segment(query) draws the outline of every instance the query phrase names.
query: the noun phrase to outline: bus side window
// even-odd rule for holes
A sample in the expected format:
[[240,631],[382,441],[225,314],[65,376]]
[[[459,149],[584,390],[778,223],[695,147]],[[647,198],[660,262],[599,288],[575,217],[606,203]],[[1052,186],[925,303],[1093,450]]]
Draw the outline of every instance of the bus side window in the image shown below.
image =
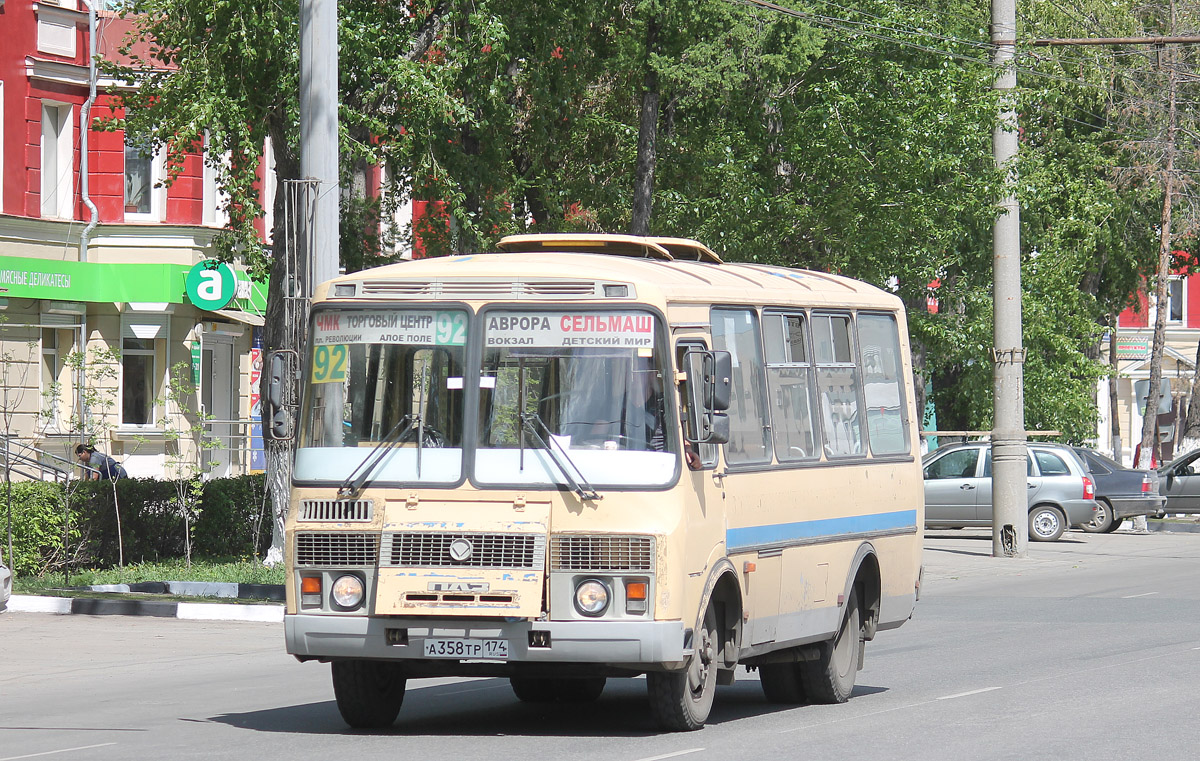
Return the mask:
[[896,320],[893,315],[859,313],[857,323],[862,364],[867,427],[871,451],[874,455],[907,454],[910,448],[908,411],[903,384],[903,366]]
[[[717,444],[701,444],[697,446],[700,459],[703,469],[711,469],[717,465]],[[692,413],[689,404],[690,395],[688,387],[685,383],[679,387],[680,413],[681,424],[686,432],[686,421]],[[689,349],[707,349],[705,345],[698,341],[681,341],[677,344],[676,359],[676,366],[681,369],[685,368],[684,356]],[[688,443],[684,446],[696,446]],[[687,383],[691,382],[690,377]]]
[[765,384],[761,339],[755,309],[715,308],[711,311],[713,350],[730,352],[732,362],[732,376],[731,403],[729,408],[730,440],[725,446],[726,461],[732,464],[746,464],[770,462],[772,458],[772,447],[767,406],[764,396]]
[[863,428],[859,407],[858,368],[854,357],[850,315],[846,314],[814,314],[812,320],[814,352],[815,356],[820,417],[824,436],[825,454],[830,457],[865,455]]
[[806,321],[804,313],[766,313],[763,318],[763,327],[769,397],[771,405],[776,456],[780,463],[819,458],[812,399],[815,385],[808,347]]

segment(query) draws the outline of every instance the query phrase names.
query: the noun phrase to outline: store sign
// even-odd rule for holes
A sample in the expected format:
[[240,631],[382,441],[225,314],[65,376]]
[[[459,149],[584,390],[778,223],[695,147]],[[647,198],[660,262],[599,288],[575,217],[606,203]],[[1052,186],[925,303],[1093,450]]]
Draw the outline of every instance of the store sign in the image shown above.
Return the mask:
[[1117,359],[1134,360],[1149,359],[1151,350],[1151,340],[1148,338],[1126,338],[1118,337],[1116,344]]
[[159,263],[108,263],[57,261],[0,255],[0,296],[75,302],[144,302],[177,303],[183,301],[179,275],[185,270],[182,265]]
[[371,310],[367,311],[321,312],[313,318],[312,343],[317,346],[328,346],[352,344],[402,344],[428,346],[465,346],[467,331],[467,315],[463,311]]
[[233,270],[229,265],[215,260],[204,260],[192,267],[188,272],[185,283],[187,296],[192,303],[199,307],[210,311],[224,308],[236,296],[237,282]]
[[638,312],[528,312],[492,311],[485,316],[485,342],[487,347],[583,347],[648,348],[654,346],[654,317]]

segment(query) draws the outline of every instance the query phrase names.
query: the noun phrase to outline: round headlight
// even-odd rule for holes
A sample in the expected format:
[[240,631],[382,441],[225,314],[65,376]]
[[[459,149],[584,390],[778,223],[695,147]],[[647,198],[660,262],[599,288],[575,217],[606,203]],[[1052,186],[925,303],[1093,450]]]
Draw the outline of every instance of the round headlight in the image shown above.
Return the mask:
[[580,613],[587,616],[598,616],[604,613],[608,605],[610,596],[608,588],[600,580],[583,580],[576,588],[575,597],[575,606]]
[[354,575],[343,575],[334,582],[331,592],[332,601],[341,608],[356,608],[361,604],[364,594],[363,580]]

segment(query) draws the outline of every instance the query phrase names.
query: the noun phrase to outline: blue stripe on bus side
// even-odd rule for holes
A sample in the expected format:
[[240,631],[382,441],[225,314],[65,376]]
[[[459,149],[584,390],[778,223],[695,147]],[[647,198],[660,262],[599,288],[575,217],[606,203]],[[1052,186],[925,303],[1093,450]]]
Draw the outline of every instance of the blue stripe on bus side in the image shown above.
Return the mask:
[[786,543],[792,541],[828,538],[835,539],[840,536],[901,529],[916,529],[916,510],[905,510],[892,512],[799,522],[726,529],[727,552],[767,545]]

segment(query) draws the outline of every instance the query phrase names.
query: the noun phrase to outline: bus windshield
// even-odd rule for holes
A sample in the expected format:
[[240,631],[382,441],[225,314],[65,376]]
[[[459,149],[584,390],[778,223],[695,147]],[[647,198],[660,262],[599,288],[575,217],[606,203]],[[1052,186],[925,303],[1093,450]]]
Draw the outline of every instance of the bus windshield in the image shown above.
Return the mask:
[[595,486],[642,486],[667,484],[674,478],[680,443],[673,410],[664,394],[666,371],[659,339],[659,318],[642,312],[530,311],[501,311],[485,312],[479,412],[480,433],[475,463],[475,480],[484,484],[561,485],[576,480]]
[[301,418],[295,470],[298,481],[342,481],[355,473],[380,482],[455,483],[461,479],[463,446],[463,373],[468,322],[466,311],[449,309],[380,309],[326,310],[313,314],[311,331],[308,388]]

